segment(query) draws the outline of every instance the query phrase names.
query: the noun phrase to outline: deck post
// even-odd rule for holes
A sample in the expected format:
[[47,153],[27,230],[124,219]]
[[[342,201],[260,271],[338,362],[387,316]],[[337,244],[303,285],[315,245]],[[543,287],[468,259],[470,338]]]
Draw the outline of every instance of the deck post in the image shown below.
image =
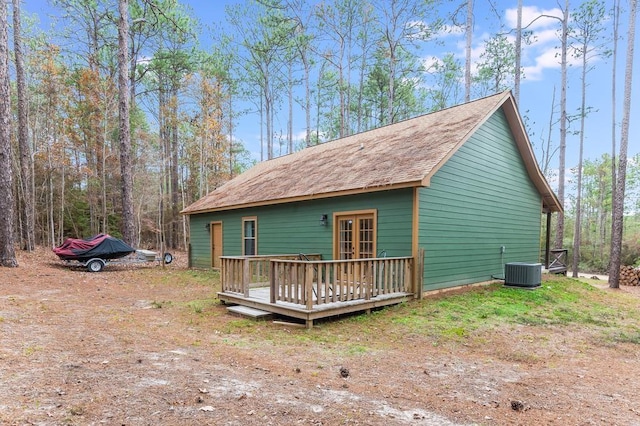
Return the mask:
[[[313,265],[307,264],[305,266],[304,283],[306,303],[306,308],[310,311],[313,307]],[[309,321],[307,321],[307,326],[309,329]],[[311,321],[311,326],[312,328],[313,321]]]
[[246,259],[243,259],[243,276],[242,281],[244,297],[248,298],[249,296],[250,284],[251,279],[250,266],[250,261],[248,258],[244,258]]
[[366,271],[364,274],[366,284],[365,289],[365,294],[364,296],[365,300],[370,300],[373,292],[373,284],[374,280],[373,273],[373,261],[366,261]]
[[412,272],[413,272],[412,262],[408,261],[410,260],[405,260],[404,263],[404,267],[403,286],[404,287],[399,290],[402,291],[406,292],[409,290],[414,290],[406,288],[408,283],[411,287],[413,287],[414,283],[413,276]]
[[422,298],[423,294],[424,267],[425,250],[422,246],[418,251],[418,257],[415,262],[414,275],[414,286],[415,294],[414,292],[416,298]]
[[276,265],[277,263],[271,259],[270,264],[270,303],[275,304],[276,302]]
[[546,227],[545,250],[545,255],[544,264],[546,269],[548,269],[550,264],[550,252],[551,218],[551,212],[549,211],[547,212],[546,223]]

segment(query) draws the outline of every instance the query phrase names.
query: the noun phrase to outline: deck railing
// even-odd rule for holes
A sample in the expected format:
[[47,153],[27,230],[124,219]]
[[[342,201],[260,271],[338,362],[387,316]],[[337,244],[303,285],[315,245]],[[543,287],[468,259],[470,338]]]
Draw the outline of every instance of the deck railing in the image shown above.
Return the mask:
[[[270,284],[270,276],[271,260],[276,259],[289,260],[300,259],[301,255],[297,254],[284,254],[282,255],[248,256],[221,256],[221,270],[222,292],[242,293],[245,297],[249,297],[249,289],[259,287],[268,287]],[[320,254],[307,254],[306,258],[315,260],[323,258]]]
[[567,273],[568,253],[568,249],[551,249],[550,252],[550,261],[547,268],[550,273],[563,274]]
[[346,302],[354,300],[367,300],[380,295],[403,292],[410,293],[413,281],[413,257],[399,257],[397,258],[377,258],[348,260],[316,261],[287,260],[279,258],[271,259],[270,302],[275,303],[280,301],[303,305],[312,310],[313,306],[334,302]]

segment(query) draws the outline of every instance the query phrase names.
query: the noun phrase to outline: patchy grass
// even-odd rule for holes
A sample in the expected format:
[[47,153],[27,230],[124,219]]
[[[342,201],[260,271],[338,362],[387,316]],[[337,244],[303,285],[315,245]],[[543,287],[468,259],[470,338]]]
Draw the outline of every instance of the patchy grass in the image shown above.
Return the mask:
[[220,273],[216,270],[196,270],[176,269],[166,268],[158,273],[158,269],[147,268],[147,269],[142,268],[136,271],[146,282],[152,285],[171,285],[177,287],[182,287],[190,285],[200,285],[211,286],[213,291],[220,291]]
[[[411,304],[411,308],[397,310],[390,318],[391,322],[411,333],[428,334],[434,337],[455,338],[464,337],[478,331],[494,329],[509,324],[537,326],[567,325],[599,328],[602,333],[620,336],[617,340],[633,342],[638,340],[638,330],[636,325],[640,318],[637,306],[637,300],[624,295],[607,292],[580,281],[562,277],[554,277],[545,281],[540,288],[533,290],[509,288],[496,284],[485,287],[476,288],[456,294],[445,294]],[[615,330],[612,334],[606,329]]]
[[[481,340],[482,333],[498,330],[506,325],[515,326],[548,327],[555,326],[578,327],[589,329],[603,341],[640,344],[640,314],[638,299],[624,294],[605,291],[579,280],[558,276],[546,278],[541,287],[534,290],[505,287],[499,284],[471,288],[449,293],[443,293],[421,300],[411,301],[374,311],[370,315],[360,314],[318,321],[313,330],[275,325],[270,322],[259,322],[227,316],[215,295],[220,289],[220,277],[218,271],[194,270],[173,270],[166,274],[148,274],[151,285],[168,285],[180,287],[199,285],[210,287],[211,298],[200,298],[174,305],[209,321],[211,329],[226,334],[250,337],[257,340],[275,342],[279,345],[292,345],[316,343],[339,348],[340,352],[355,354],[375,349],[379,342],[397,342],[410,335],[428,339],[435,345],[445,342],[459,342],[472,338]],[[172,302],[154,301],[152,307],[159,308],[170,306]]]
[[533,290],[510,288],[497,284],[450,293],[443,293],[432,297],[387,308],[369,316],[363,315],[333,323],[322,324],[324,328],[341,328],[348,324],[354,335],[375,337],[376,333],[388,336],[417,336],[431,340],[434,345],[447,341],[454,342],[472,338],[482,340],[483,333],[497,331],[507,326],[554,327],[576,327],[588,330],[599,339],[615,342],[640,344],[640,312],[638,299],[625,294],[605,291],[578,280],[557,276],[545,280],[540,288]]

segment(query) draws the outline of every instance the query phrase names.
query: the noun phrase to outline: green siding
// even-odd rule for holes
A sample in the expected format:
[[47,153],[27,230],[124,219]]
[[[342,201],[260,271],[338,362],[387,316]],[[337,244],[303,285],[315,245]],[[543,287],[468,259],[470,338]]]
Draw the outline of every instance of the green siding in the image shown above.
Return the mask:
[[[502,275],[503,263],[516,261],[537,262],[539,255],[541,198],[528,176],[522,159],[517,149],[503,111],[499,110],[470,138],[432,178],[430,187],[420,189],[420,246],[425,247],[424,289],[429,290],[490,280],[493,275]],[[502,245],[506,248],[504,255],[499,252]]]
[[[211,267],[210,237],[204,225],[212,221],[221,221],[223,225],[223,244],[224,255],[241,255],[241,225],[242,217],[257,216],[258,240],[258,254],[322,253],[324,259],[331,259],[333,255],[333,212],[377,209],[377,251],[386,250],[388,256],[411,256],[412,209],[413,203],[411,189],[403,189],[365,194],[244,209],[222,212],[190,215],[191,232],[190,237],[192,267],[207,268]],[[321,214],[328,214],[329,225],[325,227],[320,225]]]

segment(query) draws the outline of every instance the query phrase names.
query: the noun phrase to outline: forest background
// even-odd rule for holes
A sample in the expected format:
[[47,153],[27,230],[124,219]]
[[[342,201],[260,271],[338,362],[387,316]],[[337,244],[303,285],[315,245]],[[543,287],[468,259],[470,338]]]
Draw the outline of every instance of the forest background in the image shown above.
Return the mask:
[[[620,136],[624,57],[628,24],[625,3],[593,0],[574,4],[522,5],[521,37],[516,37],[517,2],[429,0],[267,0],[221,1],[129,0],[129,32],[132,165],[135,230],[134,246],[186,248],[189,222],[179,214],[181,209],[256,163],[313,145],[459,104],[467,100],[513,89],[541,169],[555,190],[561,190],[565,207],[564,222],[556,246],[579,247],[578,260],[581,270],[604,271],[608,269],[612,225],[613,173]],[[22,249],[34,244],[56,246],[67,237],[84,237],[101,232],[121,235],[122,217],[118,107],[118,11],[115,2],[104,0],[23,1],[20,17],[28,119],[29,183],[22,179],[19,144],[17,79],[12,78],[14,184],[17,219],[15,232]],[[640,155],[632,115],[627,168],[622,263],[635,265],[640,259]],[[566,51],[567,81],[561,81],[562,46]],[[565,109],[560,97],[566,88]]]

